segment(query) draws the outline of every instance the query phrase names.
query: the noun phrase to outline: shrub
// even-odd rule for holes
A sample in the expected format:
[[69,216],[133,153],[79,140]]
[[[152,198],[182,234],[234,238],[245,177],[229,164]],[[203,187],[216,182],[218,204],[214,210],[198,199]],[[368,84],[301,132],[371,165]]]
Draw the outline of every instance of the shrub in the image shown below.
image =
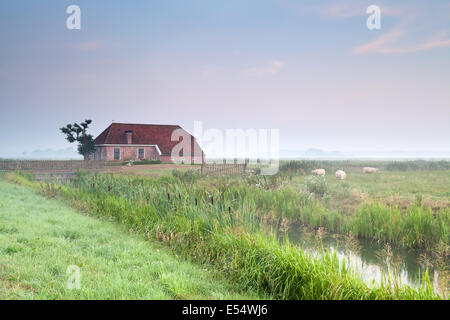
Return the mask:
[[309,192],[319,196],[322,197],[328,192],[328,186],[324,177],[318,176],[314,176],[309,178],[306,180],[306,185],[307,189]]

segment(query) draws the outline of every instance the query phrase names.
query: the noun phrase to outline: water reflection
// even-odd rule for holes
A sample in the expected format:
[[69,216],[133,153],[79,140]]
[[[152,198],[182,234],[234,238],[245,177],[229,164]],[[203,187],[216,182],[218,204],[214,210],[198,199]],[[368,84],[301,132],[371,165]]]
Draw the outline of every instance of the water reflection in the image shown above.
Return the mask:
[[[389,273],[393,275],[403,283],[413,287],[417,287],[421,285],[422,278],[426,270],[427,266],[418,262],[421,261],[420,252],[416,250],[403,248],[397,248],[387,245],[379,244],[373,241],[355,238],[350,236],[334,235],[327,234],[321,229],[315,231],[302,227],[291,227],[287,232],[278,234],[281,241],[287,236],[291,242],[304,250],[314,254],[318,252],[320,248],[328,249],[332,252],[335,252],[341,261],[346,261],[359,276],[368,284],[377,283],[381,283],[382,279],[386,279]],[[439,271],[434,266],[429,264],[428,267],[429,277],[436,292],[440,292],[439,287]]]

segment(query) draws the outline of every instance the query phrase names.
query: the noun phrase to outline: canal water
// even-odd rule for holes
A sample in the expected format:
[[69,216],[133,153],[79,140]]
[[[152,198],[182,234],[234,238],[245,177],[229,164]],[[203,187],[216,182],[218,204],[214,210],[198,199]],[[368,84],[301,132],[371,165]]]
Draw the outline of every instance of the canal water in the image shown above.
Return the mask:
[[278,234],[281,241],[287,236],[291,242],[300,248],[314,254],[319,252],[321,248],[328,249],[332,252],[336,252],[341,261],[346,261],[352,268],[367,284],[376,283],[380,283],[384,276],[385,280],[388,273],[401,280],[401,283],[416,287],[420,285],[424,274],[428,266],[428,271],[429,277],[435,291],[442,293],[442,290],[446,291],[450,288],[442,288],[442,282],[440,278],[440,271],[435,267],[435,263],[431,258],[429,254],[414,249],[400,248],[367,240],[347,236],[328,234],[324,232],[312,230],[302,227],[290,227],[287,232]]

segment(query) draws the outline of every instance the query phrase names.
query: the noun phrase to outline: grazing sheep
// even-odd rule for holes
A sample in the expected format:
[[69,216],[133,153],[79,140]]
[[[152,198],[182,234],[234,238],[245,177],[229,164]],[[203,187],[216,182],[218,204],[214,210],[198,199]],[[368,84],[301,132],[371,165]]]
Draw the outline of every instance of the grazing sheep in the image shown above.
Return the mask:
[[376,173],[380,170],[378,168],[366,167],[363,168],[363,173]]
[[342,170],[337,170],[335,174],[336,178],[336,179],[341,180],[345,180],[346,178],[346,173]]
[[325,172],[326,173],[324,169],[314,169],[316,170],[312,170],[311,172],[313,175],[320,176],[325,176]]

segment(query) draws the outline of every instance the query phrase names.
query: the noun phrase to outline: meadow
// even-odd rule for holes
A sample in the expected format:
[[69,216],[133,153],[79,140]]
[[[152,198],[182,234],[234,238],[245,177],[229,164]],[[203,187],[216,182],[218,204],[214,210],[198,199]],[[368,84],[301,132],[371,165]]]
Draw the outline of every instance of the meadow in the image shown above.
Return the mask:
[[[0,299],[257,299],[269,297],[235,289],[233,284],[222,279],[220,275],[206,266],[199,266],[188,262],[177,256],[165,246],[155,241],[147,241],[139,235],[129,232],[125,226],[109,221],[101,220],[83,215],[59,200],[45,198],[29,188],[11,184],[0,180]],[[79,266],[81,273],[80,289],[69,289],[67,284],[70,274],[65,273],[70,265]]]
[[318,165],[310,162],[283,164],[278,175],[266,177],[255,175],[247,177],[202,177],[190,169],[161,171],[154,175],[140,172],[114,175],[95,175],[79,173],[68,185],[40,184],[18,174],[8,176],[8,180],[35,188],[47,197],[57,197],[65,200],[78,210],[94,216],[115,221],[147,239],[160,242],[180,256],[197,265],[211,267],[240,288],[278,299],[429,299],[444,298],[448,287],[445,281],[443,290],[438,293],[433,289],[426,271],[421,277],[419,287],[412,287],[401,283],[395,275],[386,274],[380,283],[367,283],[333,251],[323,247],[317,255],[301,249],[284,236],[289,228],[300,225],[319,233],[323,231],[409,249],[435,253],[443,258],[443,275],[448,269],[449,226],[448,188],[450,179],[449,171],[441,166],[434,168],[392,168],[375,175],[362,175],[359,164],[328,163],[328,173],[336,167],[344,168],[348,174],[348,180],[338,182],[330,173],[324,178],[309,176],[307,166]]

